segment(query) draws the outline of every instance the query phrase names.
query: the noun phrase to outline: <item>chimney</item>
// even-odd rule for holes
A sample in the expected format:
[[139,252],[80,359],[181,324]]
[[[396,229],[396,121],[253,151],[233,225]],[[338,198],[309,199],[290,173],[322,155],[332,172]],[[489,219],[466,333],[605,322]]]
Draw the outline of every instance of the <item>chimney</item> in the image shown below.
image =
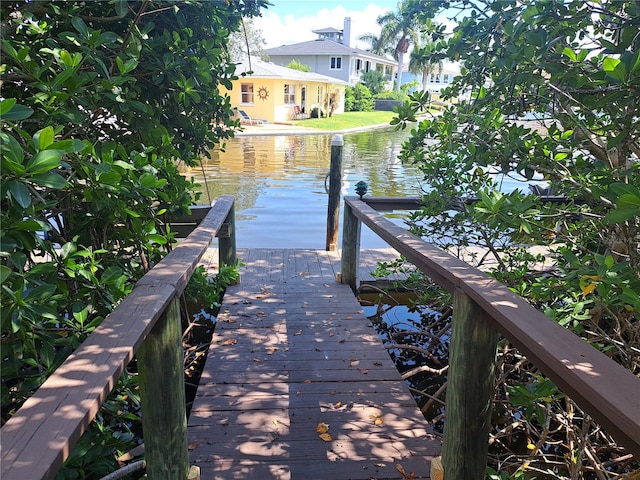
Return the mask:
[[352,46],[352,22],[350,17],[345,17],[344,20],[343,34],[343,38],[342,43],[347,46],[350,47]]

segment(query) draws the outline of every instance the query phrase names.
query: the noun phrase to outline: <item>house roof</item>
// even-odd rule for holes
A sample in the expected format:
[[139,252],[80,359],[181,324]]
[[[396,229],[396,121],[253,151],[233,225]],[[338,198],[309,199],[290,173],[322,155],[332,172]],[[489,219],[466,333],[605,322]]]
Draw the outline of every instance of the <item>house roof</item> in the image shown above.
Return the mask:
[[329,39],[319,38],[319,39],[288,45],[267,49],[265,49],[265,53],[270,56],[323,55],[344,55],[353,56],[355,55],[373,60],[379,63],[387,64],[392,66],[397,64],[396,62],[362,49],[347,46]]
[[252,57],[249,65],[249,60],[245,60],[237,64],[236,69],[236,74],[240,74],[251,71],[253,72],[249,76],[253,78],[278,78],[301,81],[311,81],[329,83],[340,85],[347,85],[348,83],[340,79],[312,72],[304,72],[263,61],[259,59]]
[[328,28],[319,29],[315,30],[312,30],[312,33],[318,33],[316,34],[327,33],[343,33],[343,30],[340,30],[332,27],[328,27]]

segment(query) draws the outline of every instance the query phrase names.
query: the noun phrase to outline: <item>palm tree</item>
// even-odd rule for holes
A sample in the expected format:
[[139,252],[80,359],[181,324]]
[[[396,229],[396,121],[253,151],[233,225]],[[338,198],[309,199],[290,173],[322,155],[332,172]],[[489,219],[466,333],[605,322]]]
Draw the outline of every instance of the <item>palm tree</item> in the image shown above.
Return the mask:
[[367,33],[358,37],[358,40],[368,42],[370,46],[367,50],[374,54],[381,56],[385,56],[392,53],[391,49],[389,49],[388,45],[384,45],[380,36],[372,33]]
[[416,7],[419,7],[419,1],[411,0],[404,0],[399,3],[396,11],[393,11],[378,17],[377,22],[381,27],[381,32],[379,37],[379,41],[382,45],[393,46],[394,58],[398,60],[396,90],[400,90],[402,73],[404,66],[404,60],[411,43],[418,44],[420,25],[417,20]]
[[436,47],[436,43],[429,37],[427,37],[422,39],[422,45],[416,45],[410,54],[409,69],[411,73],[422,75],[422,90],[427,91],[427,81],[434,68],[437,68],[438,75],[441,73],[443,64],[442,59],[434,59],[434,51]]

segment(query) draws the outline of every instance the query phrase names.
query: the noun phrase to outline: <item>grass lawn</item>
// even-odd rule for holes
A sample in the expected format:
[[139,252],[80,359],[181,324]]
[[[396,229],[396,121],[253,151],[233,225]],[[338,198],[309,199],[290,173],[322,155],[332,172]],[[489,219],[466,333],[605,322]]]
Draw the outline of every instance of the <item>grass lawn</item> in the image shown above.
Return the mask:
[[373,111],[371,112],[347,112],[340,114],[335,114],[329,118],[310,118],[293,122],[294,125],[325,130],[341,130],[366,126],[380,124],[388,124],[392,118],[396,115],[394,112],[386,111]]

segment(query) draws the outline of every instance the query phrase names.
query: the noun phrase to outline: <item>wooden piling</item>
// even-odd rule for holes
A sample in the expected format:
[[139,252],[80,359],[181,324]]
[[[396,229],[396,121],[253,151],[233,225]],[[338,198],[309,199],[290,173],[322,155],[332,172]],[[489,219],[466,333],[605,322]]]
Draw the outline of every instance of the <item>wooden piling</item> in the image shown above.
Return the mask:
[[340,198],[340,193],[342,185],[342,165],[343,147],[344,143],[341,135],[335,135],[332,140],[331,145],[331,157],[329,177],[327,225],[326,244],[325,251],[337,251],[338,244],[339,222]]
[[497,344],[499,337],[497,332],[490,324],[483,309],[460,290],[456,288],[454,292],[453,327],[450,349],[443,451],[442,458],[445,478],[459,480],[484,480],[486,473],[489,428],[491,424],[491,408],[494,391],[495,369]]
[[184,381],[181,318],[178,298],[174,298],[140,347],[137,354],[142,408],[142,420],[147,466],[148,478],[170,480],[185,480],[189,473],[189,464],[186,434],[187,426]]
[[359,286],[359,258],[361,235],[361,221],[354,215],[350,206],[345,203],[343,223],[343,236],[341,262],[341,283],[349,285],[355,292]]
[[224,222],[226,229],[225,235],[220,235],[218,239],[219,245],[219,265],[224,265],[235,266],[237,258],[236,247],[235,210],[235,201],[231,206]]

